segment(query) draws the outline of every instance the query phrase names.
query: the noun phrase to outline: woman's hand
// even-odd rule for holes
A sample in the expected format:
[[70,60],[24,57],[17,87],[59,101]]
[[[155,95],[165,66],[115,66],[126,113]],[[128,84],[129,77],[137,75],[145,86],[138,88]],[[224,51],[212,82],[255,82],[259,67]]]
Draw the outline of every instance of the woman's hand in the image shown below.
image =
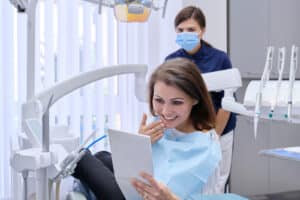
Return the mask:
[[132,184],[140,195],[142,196],[144,200],[179,200],[167,187],[167,186],[163,184],[158,182],[150,175],[146,173],[141,173],[141,177],[145,179],[147,182],[147,183],[137,179],[133,179],[132,182]]
[[143,117],[140,125],[139,132],[141,134],[150,136],[152,144],[159,140],[163,136],[164,126],[163,122],[160,120],[153,122],[147,125],[147,116],[144,112]]

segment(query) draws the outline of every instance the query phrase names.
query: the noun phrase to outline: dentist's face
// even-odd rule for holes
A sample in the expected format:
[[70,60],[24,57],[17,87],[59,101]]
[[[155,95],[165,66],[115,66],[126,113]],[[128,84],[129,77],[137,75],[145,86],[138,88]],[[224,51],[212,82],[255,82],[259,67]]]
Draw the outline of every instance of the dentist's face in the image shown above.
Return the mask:
[[200,27],[196,20],[195,20],[191,18],[192,19],[188,19],[182,22],[176,27],[176,31],[177,33],[186,32],[194,32],[198,33],[199,37],[199,39],[203,38],[203,35],[205,31],[205,29]]
[[155,114],[159,116],[164,123],[166,128],[175,128],[180,131],[185,132],[190,131],[193,126],[191,122],[190,117],[191,110],[196,101],[189,96],[181,90],[174,86],[167,85],[161,81],[157,81],[154,85],[154,91],[152,101],[153,107]]

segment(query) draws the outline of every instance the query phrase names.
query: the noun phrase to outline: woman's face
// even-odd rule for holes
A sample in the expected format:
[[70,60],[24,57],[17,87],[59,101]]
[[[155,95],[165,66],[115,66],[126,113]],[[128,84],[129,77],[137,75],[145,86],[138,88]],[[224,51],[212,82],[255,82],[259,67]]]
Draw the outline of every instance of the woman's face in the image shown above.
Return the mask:
[[199,35],[200,40],[202,38],[205,31],[204,27],[202,30],[198,23],[194,19],[190,18],[191,19],[188,19],[182,22],[176,27],[176,31],[177,33],[186,32],[197,32]]
[[166,128],[175,128],[180,131],[185,132],[189,132],[194,130],[193,126],[191,122],[190,117],[191,110],[193,106],[197,101],[189,96],[181,90],[176,87],[168,85],[161,81],[157,81],[154,85],[154,91],[152,101],[154,113],[159,116],[164,123]]

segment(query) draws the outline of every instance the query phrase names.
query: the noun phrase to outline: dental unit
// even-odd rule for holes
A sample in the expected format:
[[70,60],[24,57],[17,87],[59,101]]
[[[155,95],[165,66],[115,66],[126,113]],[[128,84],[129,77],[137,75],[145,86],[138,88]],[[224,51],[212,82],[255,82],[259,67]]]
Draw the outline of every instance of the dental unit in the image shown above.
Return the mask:
[[268,47],[265,65],[261,79],[262,80],[254,80],[250,81],[246,88],[245,94],[243,99],[243,103],[240,103],[235,100],[232,95],[233,91],[225,90],[225,95],[222,101],[222,105],[223,109],[246,116],[253,117],[254,125],[254,136],[257,136],[258,129],[257,129],[259,118],[283,121],[287,121],[290,123],[300,123],[300,94],[296,92],[300,90],[300,81],[295,80],[295,76],[298,63],[298,48],[294,44],[291,51],[291,56],[289,80],[284,80],[283,78],[285,58],[286,57],[285,48],[280,48],[278,55],[278,80],[270,80],[270,76],[272,68],[272,62],[274,55],[274,47]]

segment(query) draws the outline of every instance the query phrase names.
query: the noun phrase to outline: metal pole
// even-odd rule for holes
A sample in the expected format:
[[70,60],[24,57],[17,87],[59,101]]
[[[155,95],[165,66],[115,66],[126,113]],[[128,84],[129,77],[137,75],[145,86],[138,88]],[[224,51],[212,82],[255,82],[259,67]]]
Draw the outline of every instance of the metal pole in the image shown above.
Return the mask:
[[27,24],[27,100],[29,100],[33,98],[35,93],[35,24],[36,12],[37,0],[31,0],[28,5],[27,10],[27,17],[28,15]]
[[[47,174],[47,168],[42,168],[37,171],[37,185],[38,183],[37,190],[37,200],[49,200],[49,195],[51,191],[49,191],[49,182]],[[52,95],[49,100],[47,107],[42,117],[42,127],[43,131],[42,140],[42,151],[45,152],[49,152],[50,150],[50,136],[49,117],[49,110],[52,104],[53,96],[54,95]]]

